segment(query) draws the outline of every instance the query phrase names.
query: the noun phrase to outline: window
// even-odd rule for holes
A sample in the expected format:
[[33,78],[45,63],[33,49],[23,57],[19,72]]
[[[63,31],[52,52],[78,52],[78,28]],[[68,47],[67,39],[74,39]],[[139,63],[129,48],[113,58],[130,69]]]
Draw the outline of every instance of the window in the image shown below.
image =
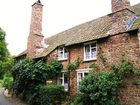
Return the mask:
[[68,91],[68,73],[66,72],[62,72],[60,77],[58,77],[58,84],[60,84],[64,86],[65,91]]
[[68,53],[65,47],[60,47],[58,50],[58,60],[64,60],[68,59]]
[[84,77],[88,75],[89,71],[90,70],[77,70],[77,87],[79,87],[80,80],[81,82],[84,78]]
[[97,57],[97,46],[96,42],[91,42],[93,43],[88,43],[84,45],[84,58],[85,62],[87,60],[95,60]]

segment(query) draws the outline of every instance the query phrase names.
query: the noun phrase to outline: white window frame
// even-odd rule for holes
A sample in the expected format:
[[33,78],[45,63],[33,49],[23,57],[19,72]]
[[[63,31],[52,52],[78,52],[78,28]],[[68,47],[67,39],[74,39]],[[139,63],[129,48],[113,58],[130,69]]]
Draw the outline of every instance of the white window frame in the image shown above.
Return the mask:
[[[85,77],[85,73],[89,73],[90,69],[90,68],[86,69],[80,69],[76,70],[77,72],[77,89],[78,91],[79,84],[83,79]],[[81,73],[83,77],[80,81],[78,77],[79,77],[78,74]]]
[[[59,47],[58,50],[58,60],[67,60],[68,59],[68,51],[66,49],[65,47]],[[61,56],[63,57],[60,57],[60,53],[61,51],[63,55]],[[66,53],[67,55],[66,57],[65,55]],[[67,53],[65,52],[67,51],[67,52]],[[60,50],[61,49],[63,50]]]
[[[68,72],[64,70],[65,71],[60,72],[62,73],[62,77],[58,77],[57,79],[57,83],[65,87],[64,88],[65,91],[68,91],[68,87],[69,89],[68,84],[69,83],[66,84],[64,80],[64,74],[67,73],[67,78],[68,80]],[[62,85],[59,80],[62,79]],[[67,85],[67,89],[65,86],[65,85]],[[67,82],[68,82],[69,81],[67,81]]]
[[[97,58],[97,41],[93,41],[91,42],[85,43],[84,46],[84,61],[96,60]],[[90,46],[90,56],[89,54],[90,58],[88,60],[86,57],[86,51],[85,46],[88,45]],[[96,56],[92,58],[91,56],[92,54],[92,52],[91,52],[93,48],[96,48],[96,53],[95,51],[96,55]],[[95,43],[96,45],[96,47],[91,47],[91,43],[92,44]]]

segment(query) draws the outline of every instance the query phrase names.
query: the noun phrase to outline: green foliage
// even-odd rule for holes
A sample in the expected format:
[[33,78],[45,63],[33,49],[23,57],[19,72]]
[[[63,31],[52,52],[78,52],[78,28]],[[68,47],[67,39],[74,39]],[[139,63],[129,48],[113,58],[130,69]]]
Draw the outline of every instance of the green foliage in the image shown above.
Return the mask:
[[111,72],[103,71],[105,72],[97,73],[91,73],[89,76],[85,77],[84,81],[81,82],[79,88],[82,93],[84,93],[85,96],[89,97],[90,101],[88,102],[92,102],[89,104],[96,103],[94,104],[109,105],[116,105],[117,98],[116,95],[116,90],[119,83],[118,84],[117,78],[114,73],[109,73]]
[[117,89],[122,87],[121,86],[123,85],[125,77],[126,79],[127,77],[127,75],[131,74],[131,76],[136,76],[140,73],[135,68],[131,62],[124,60],[126,61],[122,61],[121,65],[118,67],[112,66],[112,72],[107,71],[99,72],[101,73],[93,72],[89,74],[89,75],[85,77],[83,81],[81,81],[79,88],[79,89],[82,94],[83,95],[78,95],[76,99],[73,104],[76,105],[86,105],[88,102],[88,105],[119,105],[119,103],[117,95]]
[[12,68],[14,64],[14,60],[13,57],[9,56],[4,60],[4,62],[2,64],[2,68],[5,72],[9,72]]
[[127,60],[123,60],[121,65],[120,65],[118,73],[120,77],[121,75],[121,78],[123,78],[127,76],[129,74],[139,75],[140,74],[138,70],[134,67],[132,63]]
[[39,85],[36,89],[36,91],[33,95],[30,100],[30,105],[61,105],[61,104],[65,97],[64,92],[64,87],[59,85]]
[[81,62],[81,59],[79,57],[74,61],[76,62],[68,64],[67,68],[69,69],[67,70],[76,70],[79,66]]
[[37,85],[42,84],[46,84],[46,80],[50,79],[51,77],[52,79],[52,75],[55,75],[56,76],[60,74],[63,67],[62,68],[62,64],[59,64],[61,63],[57,61],[53,61],[49,64],[47,64],[42,61],[37,61],[37,62],[28,58],[25,59],[15,65],[11,71],[14,77],[14,85],[13,89],[15,94],[18,95],[23,95],[24,98],[28,93],[30,94],[34,93],[34,89]]
[[4,70],[6,69],[2,67],[6,64],[4,63],[7,62],[7,58],[9,55],[8,49],[7,48],[7,44],[5,40],[5,33],[0,27],[0,79],[2,79],[5,72],[7,72]]
[[98,69],[98,65],[94,63],[93,62],[90,66],[89,64],[89,68],[91,68],[95,71],[99,70]]
[[5,33],[0,27],[0,61],[3,61],[7,56],[9,54],[7,49],[7,45],[5,41]]
[[49,73],[49,77],[50,76],[49,78],[57,77],[58,76],[61,74],[61,70],[63,69],[63,65],[57,60],[54,60],[49,64],[52,68]]
[[74,64],[72,63],[70,64],[69,64],[67,68],[69,69],[67,70],[76,70],[77,68],[78,67]]
[[140,86],[140,80],[137,80],[133,81],[133,84],[137,86]]
[[10,73],[6,73],[4,76],[2,85],[4,88],[9,90],[10,92],[12,90],[13,82],[13,78],[11,74]]
[[0,89],[2,86],[3,80],[0,80]]

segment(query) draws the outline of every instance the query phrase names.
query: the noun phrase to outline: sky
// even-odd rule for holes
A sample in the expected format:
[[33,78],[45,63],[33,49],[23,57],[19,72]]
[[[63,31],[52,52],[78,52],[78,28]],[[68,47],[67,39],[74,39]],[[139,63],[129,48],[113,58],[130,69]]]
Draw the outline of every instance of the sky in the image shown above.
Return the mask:
[[[48,36],[54,35],[67,29],[71,28],[75,26],[94,19],[108,14],[111,12],[111,0],[41,0],[42,4],[44,5],[43,10],[43,23],[42,28],[43,28],[42,32],[45,37],[50,37]],[[31,5],[37,1],[38,0],[0,0],[0,26],[6,33],[6,40],[8,44],[8,48],[12,56],[13,55],[17,55],[23,51],[27,48],[27,40],[29,33],[30,24],[31,16]],[[131,4],[132,5],[136,4],[140,2],[139,0],[130,0]]]

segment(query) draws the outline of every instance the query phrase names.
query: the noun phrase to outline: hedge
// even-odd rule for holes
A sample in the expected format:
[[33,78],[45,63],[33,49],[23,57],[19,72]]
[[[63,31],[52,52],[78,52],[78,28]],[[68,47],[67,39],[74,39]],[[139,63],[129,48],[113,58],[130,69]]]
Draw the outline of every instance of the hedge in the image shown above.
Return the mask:
[[33,94],[29,102],[30,104],[31,105],[61,105],[61,104],[65,97],[64,88],[63,86],[58,85],[54,85],[50,84],[52,85],[41,85],[37,86],[35,93],[36,94]]

